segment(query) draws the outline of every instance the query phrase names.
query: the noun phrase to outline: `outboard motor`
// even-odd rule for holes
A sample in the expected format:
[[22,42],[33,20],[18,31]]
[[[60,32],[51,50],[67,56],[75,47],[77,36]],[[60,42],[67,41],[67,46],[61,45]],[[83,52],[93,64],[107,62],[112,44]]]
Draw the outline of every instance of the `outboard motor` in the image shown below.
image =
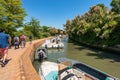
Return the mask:
[[46,58],[47,58],[47,54],[46,49],[40,49],[38,52],[38,56],[40,61],[41,61]]
[[43,55],[44,59],[46,59],[48,54],[47,53],[46,47],[45,49],[43,49],[41,50],[45,53]]
[[40,52],[38,53],[39,61],[42,61],[44,57],[43,54],[43,52]]

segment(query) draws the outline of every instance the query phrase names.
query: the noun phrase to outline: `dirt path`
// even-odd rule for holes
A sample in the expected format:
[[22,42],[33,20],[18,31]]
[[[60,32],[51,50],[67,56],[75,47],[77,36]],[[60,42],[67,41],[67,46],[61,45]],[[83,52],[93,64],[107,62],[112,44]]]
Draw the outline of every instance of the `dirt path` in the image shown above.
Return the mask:
[[[0,65],[0,80],[20,80],[20,65],[19,61],[20,57],[24,52],[31,44],[29,44],[28,41],[25,48],[21,48],[20,46],[20,48],[15,50],[13,46],[12,48],[8,50],[8,60],[9,60],[5,67],[1,67]],[[35,42],[34,40],[33,44]]]

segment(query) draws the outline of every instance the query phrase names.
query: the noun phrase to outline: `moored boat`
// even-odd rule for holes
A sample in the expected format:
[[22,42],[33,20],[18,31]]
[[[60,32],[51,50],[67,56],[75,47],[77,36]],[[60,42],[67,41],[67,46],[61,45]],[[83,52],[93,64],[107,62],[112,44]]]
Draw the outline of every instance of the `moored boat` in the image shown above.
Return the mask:
[[47,61],[43,61],[45,62],[42,62],[39,68],[39,74],[41,78],[41,80],[58,80],[58,64],[53,62]]
[[86,64],[79,61],[74,60],[66,58],[60,58],[59,57],[58,62],[62,63],[60,62],[69,61],[72,63],[73,67],[74,67],[78,70],[83,72],[84,74],[88,74],[90,76],[97,79],[94,80],[119,80],[119,79],[108,74],[99,70],[92,67]]
[[85,73],[81,71],[76,69],[76,68],[71,65],[71,62],[67,61],[66,61],[59,63],[52,62],[48,61],[45,61],[41,63],[39,70],[39,74],[41,78],[41,80],[98,80],[100,79],[96,79],[96,78]]
[[54,38],[50,40],[46,40],[44,44],[42,44],[42,47],[45,47],[47,49],[54,49],[58,48],[59,49],[64,47],[64,45],[61,40],[60,38]]
[[41,60],[46,59],[48,55],[47,50],[46,48],[38,48],[35,53],[35,60]]

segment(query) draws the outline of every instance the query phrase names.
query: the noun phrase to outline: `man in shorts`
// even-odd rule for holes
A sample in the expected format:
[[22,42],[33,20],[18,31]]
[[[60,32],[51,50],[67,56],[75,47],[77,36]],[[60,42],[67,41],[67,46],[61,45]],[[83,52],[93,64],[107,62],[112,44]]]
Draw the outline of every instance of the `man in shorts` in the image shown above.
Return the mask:
[[23,35],[20,37],[21,43],[21,48],[24,48],[26,44],[26,37],[27,36]]
[[8,50],[10,42],[9,36],[6,34],[5,34],[3,29],[0,29],[0,53],[1,57],[0,62],[4,63],[3,64],[2,66],[4,67],[5,66],[8,53]]

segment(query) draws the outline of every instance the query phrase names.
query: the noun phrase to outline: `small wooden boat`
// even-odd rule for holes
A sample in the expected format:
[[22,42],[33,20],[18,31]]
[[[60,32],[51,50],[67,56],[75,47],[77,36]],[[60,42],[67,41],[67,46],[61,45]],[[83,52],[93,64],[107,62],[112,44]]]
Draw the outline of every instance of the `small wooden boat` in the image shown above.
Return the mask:
[[[83,77],[90,76],[93,78],[89,79],[89,80],[119,80],[119,79],[110,75],[106,73],[96,69],[90,66],[79,61],[74,60],[66,58],[60,58],[59,57],[58,62],[62,63],[60,62],[69,61],[72,63],[73,67],[74,67],[79,71],[83,72],[85,76]],[[84,80],[88,80],[88,79],[82,79]]]
[[47,49],[45,48],[38,48],[35,53],[35,60],[40,60],[40,61],[47,58],[48,52],[47,54]]

